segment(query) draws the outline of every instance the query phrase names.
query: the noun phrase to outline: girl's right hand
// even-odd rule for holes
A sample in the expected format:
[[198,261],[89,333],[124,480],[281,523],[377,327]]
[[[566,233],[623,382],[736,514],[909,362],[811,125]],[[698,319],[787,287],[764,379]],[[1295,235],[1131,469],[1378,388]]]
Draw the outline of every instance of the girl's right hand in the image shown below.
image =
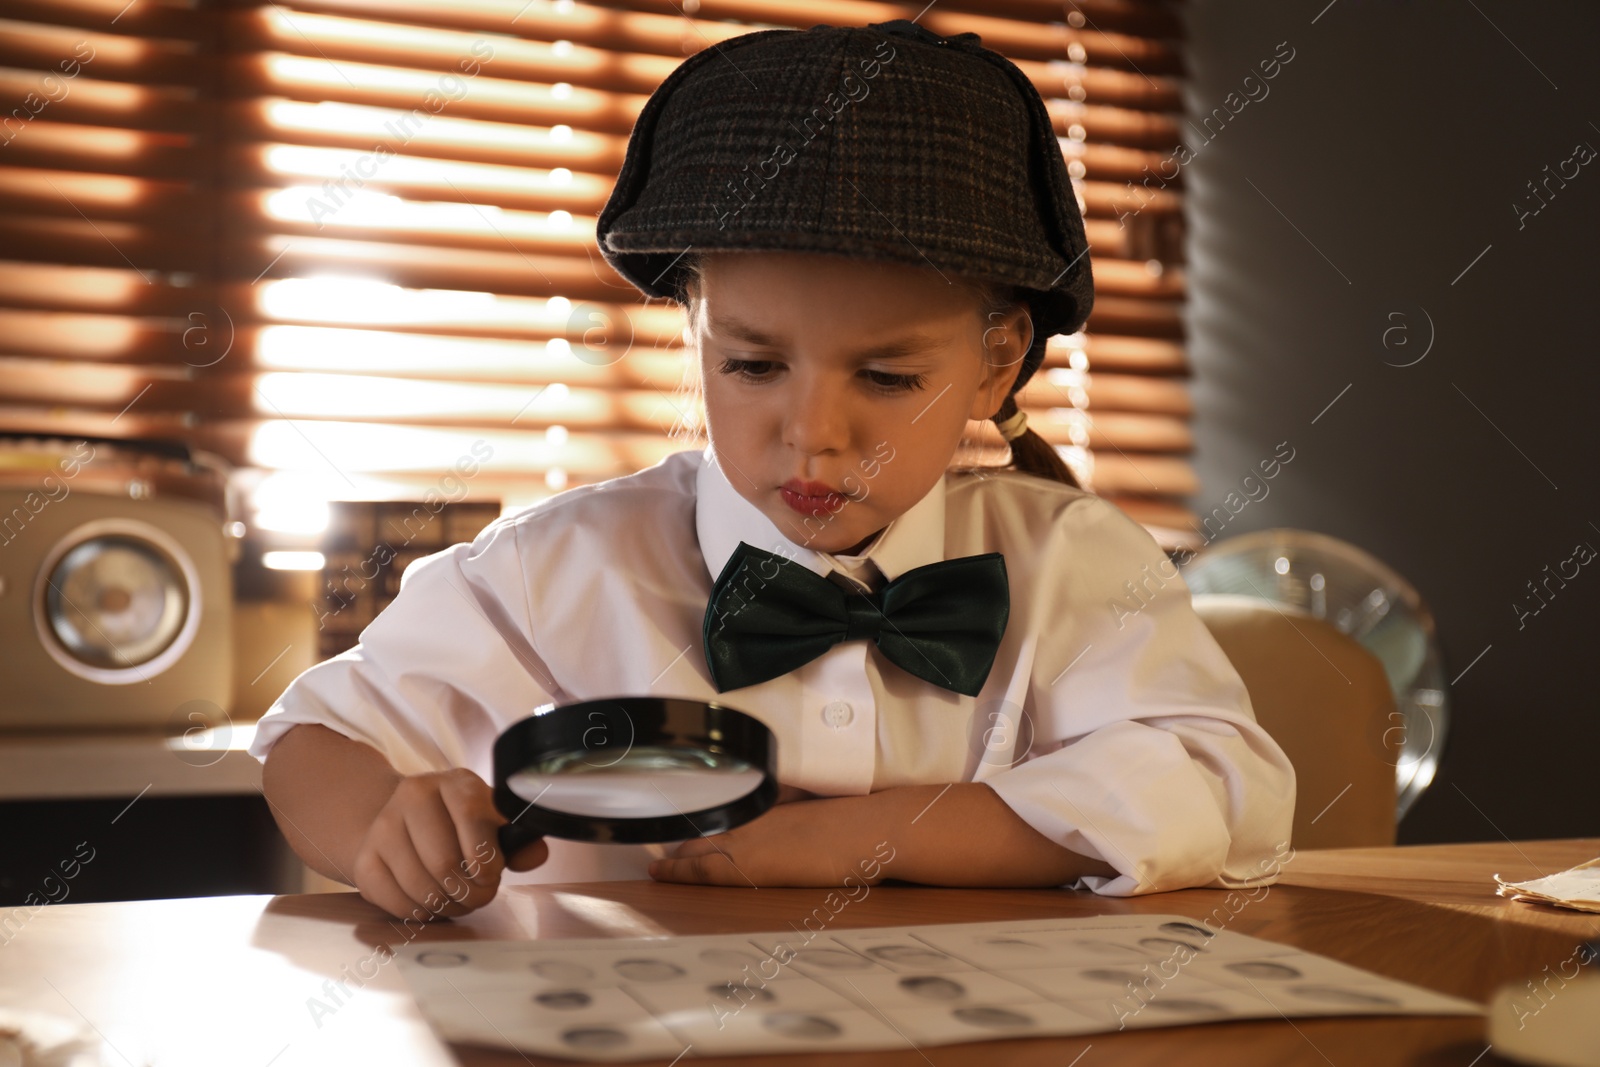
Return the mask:
[[462,768],[403,777],[368,830],[358,850],[353,873],[360,896],[396,917],[424,920],[465,915],[488,903],[496,895],[503,870],[524,871],[536,868],[548,859],[548,845],[540,838],[507,860],[498,847],[498,828],[509,821],[494,807],[491,789],[475,772]]

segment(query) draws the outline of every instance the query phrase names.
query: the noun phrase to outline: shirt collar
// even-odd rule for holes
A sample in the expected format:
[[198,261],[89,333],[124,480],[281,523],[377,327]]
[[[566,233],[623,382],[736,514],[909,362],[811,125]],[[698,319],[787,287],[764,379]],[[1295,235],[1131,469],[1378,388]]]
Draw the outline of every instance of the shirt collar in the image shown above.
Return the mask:
[[[697,474],[696,527],[700,548],[712,580],[716,581],[740,541],[791,558],[824,578],[833,570],[850,577],[828,554],[791,541],[776,525],[734,488],[710,445],[704,448]],[[858,558],[870,559],[888,582],[915,568],[945,559],[945,478],[938,480],[923,498],[889,524]]]

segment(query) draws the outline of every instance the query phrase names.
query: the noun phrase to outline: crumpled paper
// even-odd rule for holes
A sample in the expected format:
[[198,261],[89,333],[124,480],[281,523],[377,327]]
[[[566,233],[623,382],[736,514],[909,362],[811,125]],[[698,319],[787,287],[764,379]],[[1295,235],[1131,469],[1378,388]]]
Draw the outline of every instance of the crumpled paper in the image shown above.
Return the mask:
[[1495,874],[1499,894],[1517,900],[1554,905],[1585,912],[1600,913],[1600,857],[1561,872],[1522,882],[1509,882]]

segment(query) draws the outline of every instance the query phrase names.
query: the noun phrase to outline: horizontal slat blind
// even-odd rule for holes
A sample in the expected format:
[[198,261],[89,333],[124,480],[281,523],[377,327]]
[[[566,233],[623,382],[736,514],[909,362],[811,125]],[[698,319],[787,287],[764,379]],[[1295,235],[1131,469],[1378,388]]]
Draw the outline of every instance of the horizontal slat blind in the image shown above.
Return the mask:
[[[525,504],[562,488],[624,474],[698,443],[698,412],[685,409],[681,313],[662,301],[645,302],[599,258],[593,224],[619,170],[630,127],[651,90],[688,54],[754,28],[912,18],[945,35],[972,31],[1016,62],[1045,97],[1085,215],[1096,277],[1097,304],[1084,334],[1052,340],[1046,366],[1020,395],[1033,427],[1058,446],[1089,485],[1177,544],[1194,484],[1182,319],[1185,293],[1181,178],[1147,183],[1180,138],[1181,28],[1170,7],[1155,0],[944,0],[934,5],[853,0],[460,0],[287,0],[281,3],[151,0],[0,0],[0,99],[17,102],[0,134],[0,425],[29,432],[182,438],[253,471],[297,470],[330,499],[415,499],[460,457],[493,450],[469,484],[470,497]],[[990,423],[973,424],[957,463],[1002,463],[1007,453]]]

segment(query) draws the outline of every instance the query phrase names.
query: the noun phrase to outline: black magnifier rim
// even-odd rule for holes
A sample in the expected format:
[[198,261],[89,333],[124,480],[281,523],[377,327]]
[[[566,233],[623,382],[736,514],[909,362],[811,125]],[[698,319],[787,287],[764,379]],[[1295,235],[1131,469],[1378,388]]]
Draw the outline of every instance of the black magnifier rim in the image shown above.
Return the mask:
[[[753,819],[773,806],[779,793],[776,737],[764,723],[743,711],[718,703],[680,698],[618,697],[560,705],[514,723],[502,732],[493,746],[494,803],[510,823],[501,829],[527,836],[552,836],[570,840],[607,843],[652,843],[681,840],[726,831]],[[763,772],[762,782],[751,792],[729,803],[682,814],[631,818],[577,815],[543,808],[517,795],[509,786],[510,776],[556,754],[587,750],[600,752],[615,739],[622,739],[621,753],[632,747],[690,748],[734,757]]]

